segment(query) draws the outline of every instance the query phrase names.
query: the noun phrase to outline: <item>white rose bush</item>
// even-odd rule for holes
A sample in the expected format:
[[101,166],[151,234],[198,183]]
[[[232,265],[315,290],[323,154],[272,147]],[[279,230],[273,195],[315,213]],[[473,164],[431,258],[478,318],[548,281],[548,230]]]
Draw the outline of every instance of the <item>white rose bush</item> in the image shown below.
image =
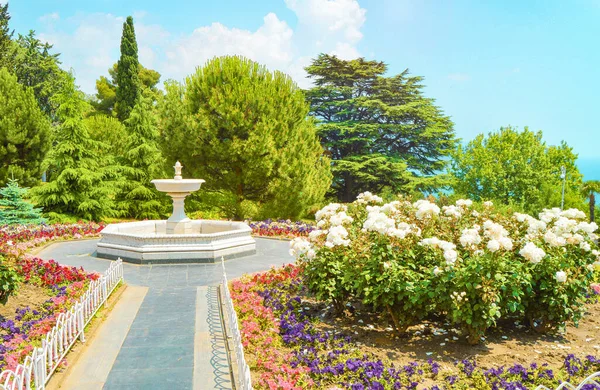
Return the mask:
[[390,318],[399,333],[427,317],[445,317],[462,329],[470,343],[479,343],[487,330],[502,318],[526,319],[534,330],[541,332],[553,330],[569,321],[578,322],[585,310],[585,301],[594,277],[594,269],[600,265],[595,223],[587,223],[585,214],[578,210],[545,209],[537,218],[525,214],[500,212],[490,201],[479,204],[467,199],[458,200],[454,205],[439,206],[431,199],[412,202],[402,198],[386,204],[376,195],[364,192],[352,204],[331,204],[316,213],[317,227],[307,238],[298,238],[291,242],[291,252],[302,266],[308,290],[318,299],[331,302],[341,312],[348,301],[357,300]]

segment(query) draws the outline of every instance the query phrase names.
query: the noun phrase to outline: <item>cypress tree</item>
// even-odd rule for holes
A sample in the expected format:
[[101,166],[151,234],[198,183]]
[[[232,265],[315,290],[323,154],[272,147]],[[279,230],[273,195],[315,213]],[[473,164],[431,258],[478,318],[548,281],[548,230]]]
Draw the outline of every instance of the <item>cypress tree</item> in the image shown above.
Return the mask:
[[161,199],[165,200],[156,190],[151,180],[161,177],[162,159],[157,143],[158,134],[156,118],[153,111],[152,100],[149,96],[140,96],[125,124],[129,134],[125,142],[124,153],[120,164],[124,174],[124,180],[120,187],[117,199],[118,207],[125,215],[139,219],[159,219],[163,205]]
[[117,76],[116,81],[117,85],[116,96],[116,105],[117,117],[122,121],[127,119],[136,102],[141,90],[139,75],[138,49],[134,29],[133,18],[129,15],[123,25],[123,30],[120,47],[121,55],[117,65]]
[[19,187],[17,180],[9,179],[9,180],[6,186],[0,189],[0,194],[3,198],[0,198],[0,225],[23,224],[39,224],[45,221],[41,216],[41,208],[34,208],[33,204],[28,202],[23,199],[29,189]]
[[42,173],[41,165],[50,147],[50,123],[39,107],[32,90],[19,84],[16,77],[10,74],[6,68],[0,68],[0,185],[4,185],[10,176],[21,181],[25,186],[36,185],[40,180]]
[[50,173],[50,181],[32,189],[32,198],[37,205],[43,206],[50,217],[59,220],[66,218],[70,216],[90,220],[99,221],[104,217],[114,215],[114,188],[112,180],[118,176],[115,168],[103,165],[98,159],[97,152],[101,147],[89,136],[83,116],[89,107],[82,92],[77,89],[72,75],[68,75],[63,88],[52,100],[58,105],[57,114],[60,124],[56,132],[55,140],[56,144],[49,154],[47,159]]

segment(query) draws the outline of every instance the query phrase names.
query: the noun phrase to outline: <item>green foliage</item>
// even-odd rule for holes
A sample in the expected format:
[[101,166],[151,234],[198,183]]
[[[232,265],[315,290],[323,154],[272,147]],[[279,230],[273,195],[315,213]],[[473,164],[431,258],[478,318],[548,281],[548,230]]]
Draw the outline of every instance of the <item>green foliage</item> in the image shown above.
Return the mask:
[[0,194],[3,198],[0,198],[0,225],[23,224],[39,224],[45,221],[41,216],[41,209],[35,207],[30,203],[24,200],[24,196],[28,193],[27,188],[21,188],[16,180],[10,179],[9,180],[6,186],[0,189]]
[[41,165],[50,147],[50,124],[44,114],[40,109],[31,89],[24,87],[17,82],[17,78],[9,73],[6,68],[0,68],[0,185],[5,185],[10,177],[15,178],[27,186],[39,183],[42,172]]
[[162,166],[163,160],[157,144],[158,134],[155,115],[153,111],[151,98],[140,96],[129,117],[125,122],[128,133],[124,148],[124,152],[121,158],[121,163],[124,175],[124,179],[117,196],[118,208],[123,211],[125,216],[133,217],[137,219],[160,219],[164,198],[159,195],[150,180],[162,177]]
[[88,117],[84,119],[84,125],[87,129],[90,137],[95,141],[98,148],[96,151],[98,160],[105,161],[113,157],[120,158],[126,151],[123,147],[123,142],[127,137],[128,133],[124,125],[116,118],[99,114]]
[[0,68],[4,67],[8,67],[12,64],[13,50],[12,41],[12,37],[14,32],[9,29],[10,14],[8,12],[8,3],[0,6]]
[[595,242],[597,225],[584,222],[585,214],[575,209],[562,211],[556,208],[542,212],[539,220],[527,215],[495,209],[491,203],[477,204],[462,199],[451,205],[439,207],[426,199],[411,203],[404,198],[382,205],[382,199],[369,194],[363,194],[352,204],[330,204],[315,214],[319,230],[311,232],[308,241],[298,237],[291,244],[292,251],[299,259],[306,285],[317,299],[332,302],[340,311],[349,300],[356,300],[391,318],[396,328],[401,331],[429,316],[444,317],[464,330],[470,343],[477,343],[499,319],[528,320],[535,331],[544,332],[561,327],[567,322],[577,323],[585,311],[585,302],[594,278],[594,269],[600,262],[600,253]]
[[590,222],[595,222],[595,210],[596,206],[595,195],[596,193],[600,193],[600,181],[595,181],[591,180],[583,182],[581,189],[581,194],[584,198],[588,199]]
[[454,180],[453,189],[459,194],[478,200],[492,200],[513,206],[529,213],[536,214],[544,208],[560,206],[561,200],[562,180],[560,176],[560,167],[565,166],[567,171],[565,191],[565,207],[583,208],[584,204],[580,192],[582,177],[577,168],[576,163],[577,156],[570,147],[563,142],[560,146],[548,146],[542,141],[542,131],[535,133],[526,128],[521,132],[508,126],[486,136],[480,134],[466,146],[459,146],[454,153],[451,170]]
[[251,217],[297,217],[308,207],[322,199],[330,183],[329,160],[323,156],[313,121],[307,118],[308,106],[301,91],[289,77],[279,72],[269,72],[264,66],[240,57],[214,58],[188,78],[184,87],[171,83],[166,84],[166,94],[160,105],[162,146],[168,162],[172,165],[175,160],[183,162],[185,176],[206,179],[204,190],[216,194],[218,204],[228,216],[240,219]]
[[360,191],[379,191],[388,186],[394,193],[418,190],[430,190],[447,184],[434,176],[447,165],[447,157],[456,145],[452,121],[434,104],[434,100],[423,96],[422,77],[409,76],[408,70],[394,76],[384,77],[387,67],[383,62],[367,61],[362,58],[346,61],[331,55],[322,54],[306,69],[317,85],[306,93],[311,106],[310,113],[320,120],[319,132],[323,145],[333,160],[332,170],[334,178],[331,191],[340,201],[351,201]]
[[4,263],[4,256],[0,255],[0,304],[5,305],[11,295],[15,295],[20,285],[23,281],[23,278],[17,273],[15,269]]
[[20,35],[16,41],[15,50],[14,67],[10,70],[17,76],[18,82],[27,87],[31,87],[38,102],[39,106],[52,120],[56,120],[56,106],[53,102],[53,96],[61,90],[66,79],[66,72],[60,68],[59,53],[51,54],[52,45],[43,42],[36,38],[34,31],[30,31],[26,36]]
[[48,155],[47,161],[49,182],[32,189],[32,198],[36,204],[43,206],[48,216],[52,219],[64,219],[64,215],[68,215],[83,219],[99,221],[106,216],[115,215],[113,198],[114,194],[114,184],[113,180],[118,178],[118,170],[112,166],[106,166],[106,161],[99,161],[97,152],[101,147],[98,142],[90,138],[83,117],[84,112],[88,109],[88,105],[84,99],[83,93],[76,88],[73,77],[69,75],[63,88],[59,93],[55,95],[54,101],[58,106],[57,115],[60,122],[55,139],[56,144]]
[[141,90],[139,74],[138,50],[133,22],[133,18],[129,16],[124,23],[120,49],[121,55],[117,65],[115,107],[118,118],[122,121],[126,120],[135,105]]
[[[114,64],[109,70],[110,79],[102,75],[96,82],[96,86],[97,92],[94,99],[91,103],[94,108],[98,113],[102,113],[109,116],[117,115],[116,110],[114,109],[116,101],[117,82],[118,74],[118,64]],[[152,96],[154,101],[158,99],[162,92],[156,88],[161,76],[157,71],[145,68],[139,63],[139,68],[138,77],[140,81],[143,92],[147,95]]]

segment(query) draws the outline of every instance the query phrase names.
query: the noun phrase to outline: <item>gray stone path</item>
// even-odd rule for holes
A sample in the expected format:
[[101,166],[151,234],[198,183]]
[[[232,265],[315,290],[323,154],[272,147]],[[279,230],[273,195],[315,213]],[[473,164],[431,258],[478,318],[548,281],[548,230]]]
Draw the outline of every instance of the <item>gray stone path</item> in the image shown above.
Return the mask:
[[[124,278],[128,285],[148,287],[148,291],[130,328],[107,378],[104,389],[230,389],[231,385],[225,365],[224,343],[216,301],[216,289],[209,287],[218,285],[221,279],[221,264],[155,265],[136,265],[124,263]],[[261,271],[294,261],[288,252],[289,242],[266,239],[257,239],[257,254],[250,256],[226,261],[226,271],[230,279],[249,273]],[[86,240],[52,244],[37,255],[44,259],[53,259],[62,264],[82,267],[89,271],[102,272],[108,268],[110,261],[93,257],[97,240]]]

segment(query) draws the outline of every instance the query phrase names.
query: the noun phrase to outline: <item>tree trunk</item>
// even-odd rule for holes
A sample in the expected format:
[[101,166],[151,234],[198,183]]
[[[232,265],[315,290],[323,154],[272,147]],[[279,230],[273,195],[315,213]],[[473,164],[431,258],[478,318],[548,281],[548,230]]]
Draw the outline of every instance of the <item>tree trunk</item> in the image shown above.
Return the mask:
[[589,203],[590,211],[590,222],[594,222],[595,220],[595,197],[594,192],[591,192],[590,195]]

